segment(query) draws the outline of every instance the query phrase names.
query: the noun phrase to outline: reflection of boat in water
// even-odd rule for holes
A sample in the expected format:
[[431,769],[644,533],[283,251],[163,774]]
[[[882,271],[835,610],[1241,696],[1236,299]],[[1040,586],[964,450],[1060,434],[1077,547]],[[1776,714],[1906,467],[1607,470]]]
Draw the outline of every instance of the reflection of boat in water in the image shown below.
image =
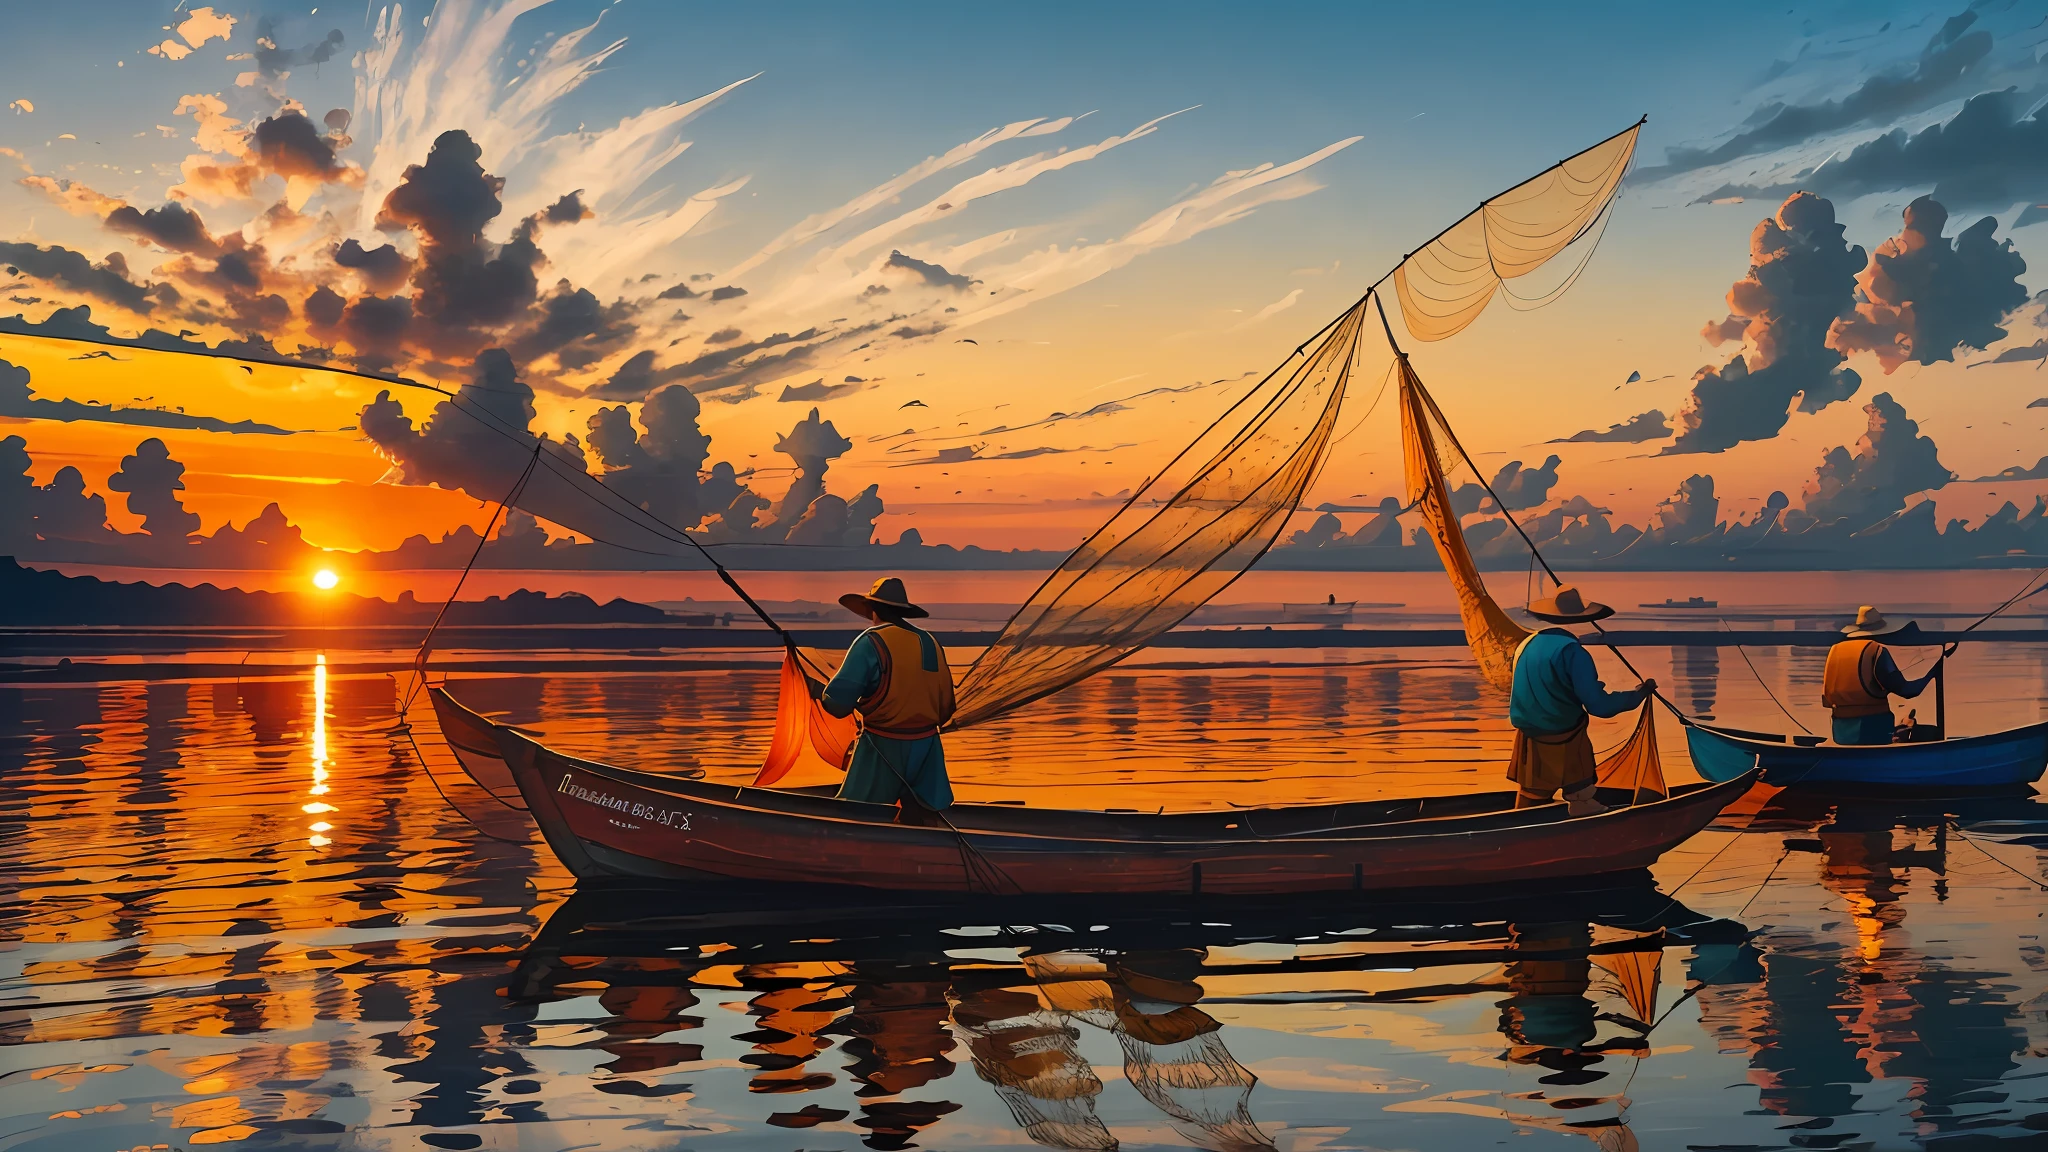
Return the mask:
[[1662,602],[1646,602],[1639,604],[1641,608],[1686,609],[1710,609],[1718,607],[1718,601],[1695,595],[1682,600],[1668,598]]
[[1787,832],[1778,884],[1811,886],[1751,915],[1772,921],[1753,972],[1735,988],[1707,974],[1699,997],[1701,1026],[1722,1052],[1742,1055],[1771,1128],[1822,1131],[1838,1147],[2023,1147],[2039,1142],[2029,1094],[2019,1091],[2038,1051],[2042,978],[2029,935],[2018,939],[2025,965],[1987,953],[1994,940],[2013,941],[2010,920],[2037,912],[2036,860],[2018,877],[2000,867],[1976,840],[1990,838],[2038,846],[2048,842],[2048,807],[2035,797],[1866,797],[1787,790],[1772,795],[1751,824]]
[[1644,727],[1607,762],[1612,811],[1568,820],[1563,804],[1516,809],[1513,792],[1156,815],[957,804],[948,810],[945,828],[898,824],[896,808],[792,791],[707,784],[571,758],[481,717],[436,687],[432,698],[443,730],[478,783],[509,777],[554,853],[581,879],[810,883],[855,882],[867,888],[903,891],[1237,893],[1447,887],[1590,875],[1644,867],[1703,827],[1750,784],[1750,778],[1665,789]]
[[1777,785],[1841,786],[1848,785],[1934,790],[2017,788],[2039,779],[2048,767],[2048,721],[1994,734],[1885,745],[1842,746],[1813,737],[1756,733],[1692,722],[1685,729],[1694,767],[1707,780],[1723,780],[1759,768],[1766,783]]
[[[1701,918],[1637,874],[1598,884],[1472,895],[1462,900],[1165,898],[1133,913],[1127,901],[987,897],[973,904],[863,903],[825,891],[713,889],[685,900],[672,889],[585,888],[556,910],[525,948],[507,993],[521,1002],[596,992],[599,1005],[625,1020],[593,1023],[613,1059],[603,1091],[643,1095],[666,1087],[635,1083],[631,1074],[702,1058],[702,1046],[674,1044],[674,1034],[706,1024],[691,1014],[703,986],[738,989],[754,1029],[736,1038],[754,1049],[740,1057],[775,1127],[850,1124],[893,1148],[962,1107],[956,1063],[969,1065],[1030,1139],[1047,1147],[1109,1151],[1119,1143],[1097,1106],[1105,1076],[1085,1053],[1088,1034],[1112,1037],[1122,1053],[1122,1078],[1190,1143],[1245,1152],[1273,1145],[1255,1117],[1259,1072],[1232,1052],[1229,1022],[1248,1011],[1428,1003],[1462,995],[1498,996],[1511,1059],[1544,1076],[1569,1067],[1574,1085],[1605,1079],[1603,1061],[1644,1055],[1640,1024],[1657,1008],[1656,974],[1666,946],[1743,938],[1741,925]],[[1520,1100],[1486,1114],[1517,1124],[1600,1134],[1621,1126],[1618,1116],[1589,1117],[1582,1089],[1549,1102]],[[859,1083],[859,1115],[788,1098],[830,1086],[840,1066]],[[903,1099],[945,1081],[952,1099]],[[848,1061],[822,1060],[838,1037]]]

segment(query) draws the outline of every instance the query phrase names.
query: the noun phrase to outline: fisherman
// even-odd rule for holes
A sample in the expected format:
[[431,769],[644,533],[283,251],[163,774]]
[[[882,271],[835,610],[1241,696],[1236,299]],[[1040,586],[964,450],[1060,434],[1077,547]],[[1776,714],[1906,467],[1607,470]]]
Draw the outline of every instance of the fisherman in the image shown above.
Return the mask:
[[907,622],[930,614],[909,601],[901,578],[878,579],[868,594],[850,593],[839,597],[842,606],[874,623],[854,640],[842,665],[823,690],[821,702],[827,712],[840,718],[858,710],[862,726],[839,798],[879,804],[898,803],[900,823],[934,823],[936,812],[953,804],[939,729],[955,714],[954,685],[943,648],[931,634]]
[[[1515,649],[1509,720],[1516,731],[1509,775],[1518,785],[1517,808],[1547,804],[1561,790],[1571,816],[1594,815],[1607,809],[1594,796],[1597,780],[1594,752],[1588,731],[1588,715],[1611,717],[1636,708],[1656,690],[1656,681],[1645,679],[1632,691],[1609,692],[1600,679],[1592,656],[1568,628],[1552,626],[1531,635]],[[1561,625],[1593,622],[1613,615],[1612,607],[1584,600],[1575,586],[1560,586],[1554,596],[1537,599],[1526,608],[1530,615]]]
[[1855,621],[1842,629],[1846,639],[1831,646],[1824,669],[1822,702],[1832,710],[1832,736],[1837,745],[1881,745],[1893,742],[1895,726],[1888,695],[1917,698],[1938,673],[1939,663],[1919,680],[1906,680],[1888,649],[1878,640],[1918,630],[1914,621],[1893,626],[1876,607],[1865,605],[1858,607]]

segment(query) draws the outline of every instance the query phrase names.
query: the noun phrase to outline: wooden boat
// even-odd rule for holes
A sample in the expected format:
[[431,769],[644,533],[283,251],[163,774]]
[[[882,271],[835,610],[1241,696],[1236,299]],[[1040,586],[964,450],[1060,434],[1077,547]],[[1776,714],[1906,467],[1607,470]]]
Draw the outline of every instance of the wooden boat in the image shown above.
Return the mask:
[[[1513,792],[1159,815],[959,804],[947,810],[949,828],[898,824],[894,806],[862,804],[808,792],[720,785],[625,769],[569,756],[473,713],[436,688],[436,711],[456,718],[451,743],[481,780],[500,770],[509,775],[552,850],[580,880],[837,884],[899,892],[1255,894],[1441,888],[1589,876],[1641,868],[1701,829],[1753,782],[1753,776],[1676,788],[1671,796],[1570,820],[1562,803],[1515,810]],[[496,765],[473,736],[488,731],[498,746]],[[1618,789],[1610,798],[1621,805],[1630,794]]]
[[1707,780],[1729,780],[1758,768],[1765,782],[1775,785],[1844,786],[1935,790],[2017,788],[2039,779],[2048,767],[2048,721],[1993,734],[1890,745],[1843,746],[1813,738],[1755,733],[1691,722],[1685,730],[1695,770]]

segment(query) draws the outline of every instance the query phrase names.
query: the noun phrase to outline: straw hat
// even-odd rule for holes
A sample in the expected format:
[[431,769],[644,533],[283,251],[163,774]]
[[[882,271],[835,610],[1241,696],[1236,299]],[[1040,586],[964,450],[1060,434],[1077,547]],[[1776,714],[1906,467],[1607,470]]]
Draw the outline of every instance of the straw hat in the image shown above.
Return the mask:
[[1553,623],[1583,623],[1604,619],[1614,614],[1614,609],[1606,605],[1585,600],[1575,586],[1559,586],[1554,596],[1535,599],[1525,607],[1528,614]]
[[1875,606],[1863,605],[1857,609],[1855,621],[1841,630],[1846,637],[1852,639],[1867,639],[1896,634],[1914,627],[1915,622],[1909,621],[1902,624],[1892,624]]
[[904,582],[898,577],[886,577],[876,581],[868,594],[848,593],[841,596],[838,601],[844,608],[862,615],[867,607],[879,609],[885,613],[910,618],[922,618],[930,616],[926,610],[908,601]]

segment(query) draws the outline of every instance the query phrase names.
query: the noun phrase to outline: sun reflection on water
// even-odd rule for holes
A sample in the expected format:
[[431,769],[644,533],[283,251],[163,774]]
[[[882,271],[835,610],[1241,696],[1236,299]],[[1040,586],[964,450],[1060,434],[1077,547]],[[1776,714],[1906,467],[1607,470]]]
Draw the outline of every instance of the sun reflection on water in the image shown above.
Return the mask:
[[[317,798],[301,807],[304,813],[317,816],[337,809],[318,798],[328,793],[328,759],[326,724],[327,702],[327,671],[324,654],[317,654],[314,670],[313,685],[314,693],[311,758],[312,762],[310,795]],[[309,827],[308,845],[317,848],[327,847],[332,842],[325,834],[333,828],[325,819],[316,819]]]

